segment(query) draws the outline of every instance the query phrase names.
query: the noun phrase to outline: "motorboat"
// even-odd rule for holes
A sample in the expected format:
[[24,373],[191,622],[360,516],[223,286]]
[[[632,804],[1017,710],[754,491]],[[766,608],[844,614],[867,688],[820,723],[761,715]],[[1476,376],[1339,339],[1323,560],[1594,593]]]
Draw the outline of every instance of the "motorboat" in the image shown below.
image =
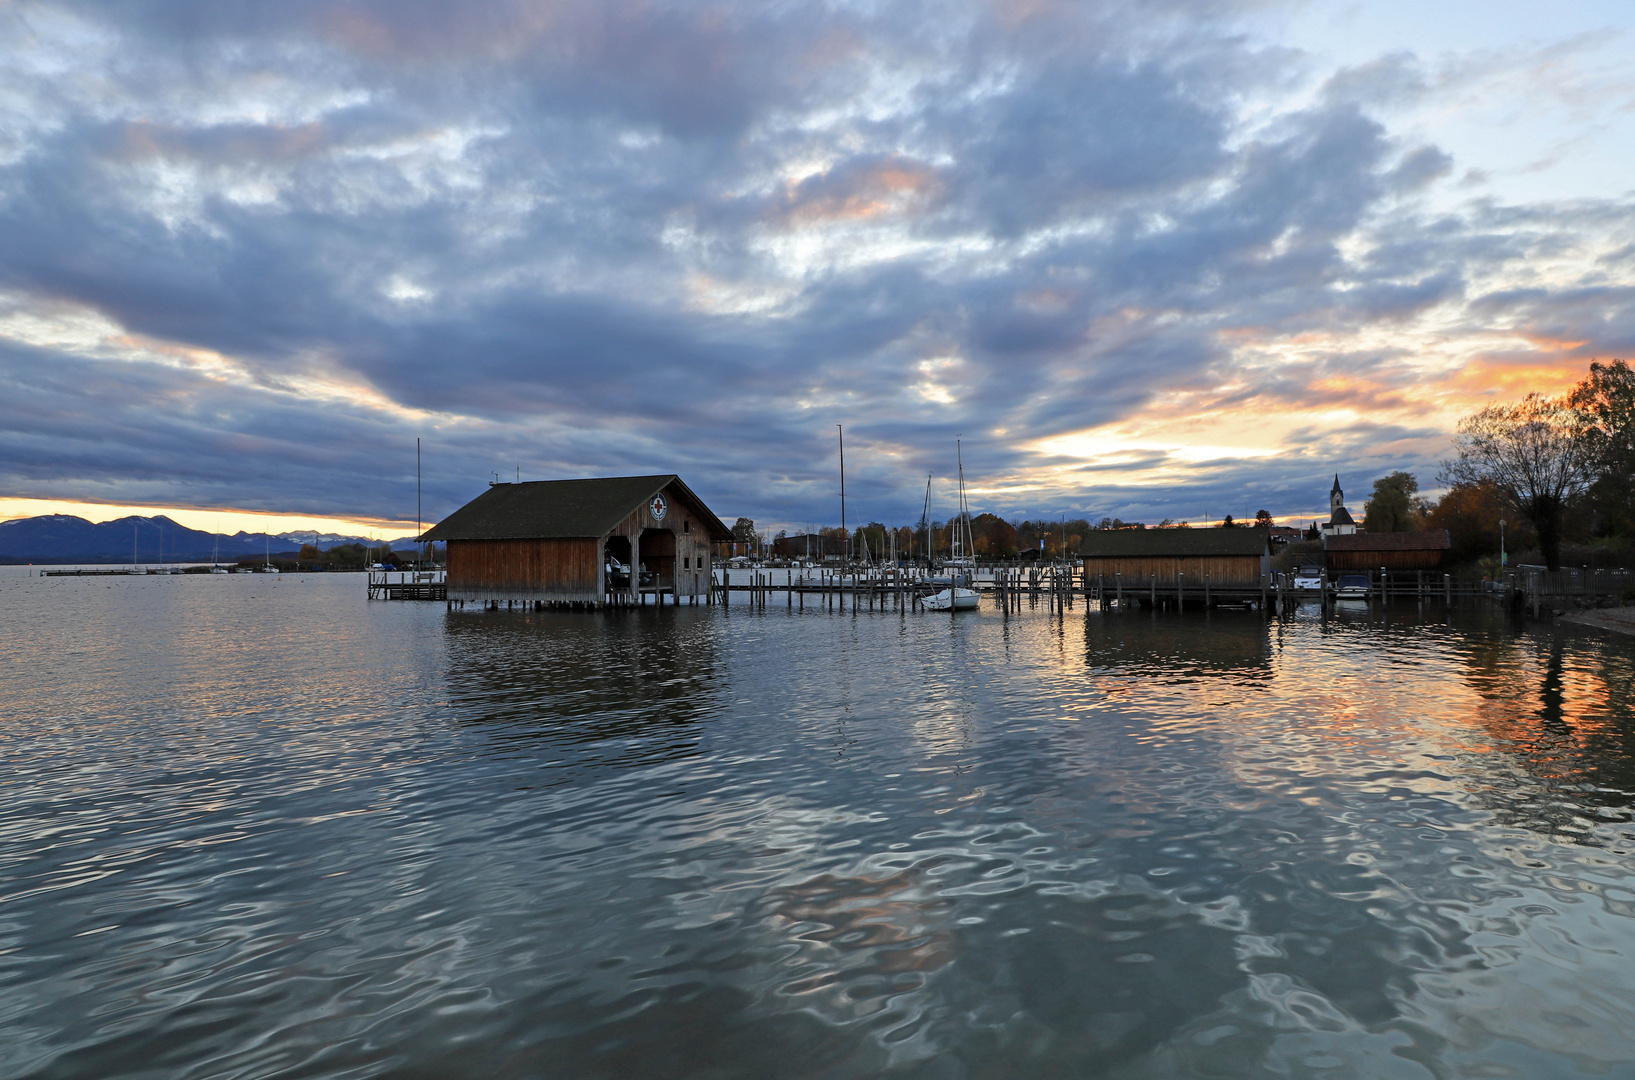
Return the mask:
[[1323,570],[1319,567],[1304,566],[1295,570],[1292,579],[1292,590],[1296,593],[1322,594],[1325,590],[1325,576]]
[[1367,575],[1359,574],[1341,575],[1335,582],[1333,592],[1336,599],[1367,599],[1370,593],[1370,582]]
[[952,612],[978,610],[980,595],[975,589],[953,587],[925,597],[923,604],[926,609],[932,611],[948,611]]

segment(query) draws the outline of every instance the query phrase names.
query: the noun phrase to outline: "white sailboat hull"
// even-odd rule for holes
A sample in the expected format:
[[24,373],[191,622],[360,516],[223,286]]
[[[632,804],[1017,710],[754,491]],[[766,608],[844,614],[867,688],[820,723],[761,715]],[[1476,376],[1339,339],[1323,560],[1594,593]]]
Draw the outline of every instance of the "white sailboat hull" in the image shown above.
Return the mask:
[[963,588],[947,589],[927,597],[923,602],[926,609],[932,611],[956,611],[978,610],[980,595],[975,590]]

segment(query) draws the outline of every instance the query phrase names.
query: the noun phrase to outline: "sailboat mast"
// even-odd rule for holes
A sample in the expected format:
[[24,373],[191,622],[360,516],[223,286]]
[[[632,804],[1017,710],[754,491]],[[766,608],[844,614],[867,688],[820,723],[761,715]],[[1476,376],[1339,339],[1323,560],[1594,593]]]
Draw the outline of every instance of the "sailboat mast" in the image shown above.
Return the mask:
[[416,443],[417,465],[417,554],[416,567],[417,571],[424,559],[424,543],[420,536],[424,533],[422,518],[422,508],[421,451],[421,439],[417,436]]
[[934,542],[931,523],[929,516],[929,501],[932,479],[932,474],[928,473],[925,501],[922,513],[922,526],[925,532],[926,542],[925,556],[927,568],[930,567],[932,555],[934,551]]
[[840,489],[841,526],[843,537],[842,558],[844,563],[849,561],[850,551],[850,536],[846,526],[844,478],[844,456],[843,425],[837,423],[839,443]]

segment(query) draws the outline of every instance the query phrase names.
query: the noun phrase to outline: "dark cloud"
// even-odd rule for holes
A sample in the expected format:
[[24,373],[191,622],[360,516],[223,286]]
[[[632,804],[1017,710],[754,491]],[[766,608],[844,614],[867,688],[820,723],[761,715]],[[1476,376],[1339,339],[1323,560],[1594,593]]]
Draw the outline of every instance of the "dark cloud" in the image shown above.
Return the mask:
[[[431,505],[449,510],[496,472],[541,476],[677,469],[725,513],[820,524],[832,514],[834,422],[845,421],[860,514],[903,521],[917,512],[925,472],[948,473],[954,436],[964,434],[973,475],[1033,491],[1002,505],[1011,514],[1095,504],[1114,514],[1180,517],[1261,497],[1278,513],[1320,503],[1333,468],[1416,464],[1370,448],[1427,442],[1435,433],[1395,426],[1424,409],[1402,347],[1359,347],[1348,336],[1405,327],[1435,312],[1445,325],[1512,328],[1589,354],[1634,342],[1627,236],[1586,275],[1513,281],[1538,261],[1585,255],[1587,239],[1630,232],[1626,204],[1471,205],[1435,215],[1417,201],[1455,168],[1445,150],[1396,137],[1376,110],[1436,91],[1413,57],[1396,56],[1334,75],[1302,108],[1252,114],[1244,102],[1295,77],[1300,57],[1250,46],[1222,5],[893,5],[886,8],[640,3],[122,2],[13,5],[0,13],[0,55],[73,57],[68,66],[9,64],[0,169],[0,377],[10,397],[0,434],[0,477],[14,495],[338,514],[401,514],[410,503],[414,436],[426,439]],[[1194,461],[1156,450],[1089,466],[1032,448],[1050,437],[1151,414],[1166,393],[1242,412],[1245,444],[1254,444],[1254,409],[1353,408],[1381,419],[1301,434],[1275,455]]]

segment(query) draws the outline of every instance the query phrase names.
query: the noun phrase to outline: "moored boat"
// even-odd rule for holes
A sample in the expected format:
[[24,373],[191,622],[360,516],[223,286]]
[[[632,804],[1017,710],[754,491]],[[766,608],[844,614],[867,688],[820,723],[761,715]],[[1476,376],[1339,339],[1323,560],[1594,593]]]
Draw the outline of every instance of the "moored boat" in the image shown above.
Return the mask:
[[1367,599],[1370,591],[1370,584],[1369,579],[1366,575],[1358,574],[1341,575],[1335,583],[1333,592],[1336,599]]
[[978,610],[980,596],[976,590],[956,587],[943,590],[925,598],[923,604],[928,611],[955,611]]
[[1292,588],[1295,593],[1322,594],[1325,590],[1326,585],[1324,571],[1319,567],[1302,566],[1294,571],[1292,579]]

